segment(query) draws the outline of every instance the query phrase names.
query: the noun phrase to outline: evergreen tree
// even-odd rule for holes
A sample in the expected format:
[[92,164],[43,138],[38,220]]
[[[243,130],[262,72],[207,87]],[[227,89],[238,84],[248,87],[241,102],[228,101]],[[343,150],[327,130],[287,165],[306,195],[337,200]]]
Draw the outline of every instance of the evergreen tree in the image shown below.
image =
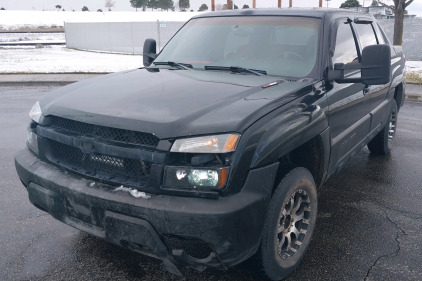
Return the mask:
[[89,11],[88,7],[87,6],[83,6],[82,9],[82,11]]
[[157,3],[157,8],[161,8],[159,9],[168,11],[169,9],[172,10],[174,9],[174,4],[173,0],[158,0]]
[[136,12],[138,8],[142,8],[144,12],[145,10],[146,5],[147,7],[147,0],[130,0],[131,6],[136,9]]
[[201,5],[198,10],[199,12],[208,10],[208,8],[207,3],[206,5],[205,3]]
[[188,10],[186,9],[190,8],[190,4],[189,0],[179,0],[179,6],[180,10]]
[[344,8],[359,7],[361,6],[358,0],[346,0],[345,2],[341,4],[340,8]]
[[158,0],[148,0],[147,3],[147,7],[150,8],[151,8],[152,12],[153,10],[158,8]]

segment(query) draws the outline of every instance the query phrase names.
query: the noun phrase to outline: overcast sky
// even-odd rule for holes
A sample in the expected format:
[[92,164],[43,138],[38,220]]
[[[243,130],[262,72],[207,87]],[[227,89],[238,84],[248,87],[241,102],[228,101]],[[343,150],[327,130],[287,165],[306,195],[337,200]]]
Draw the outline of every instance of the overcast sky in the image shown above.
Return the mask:
[[[54,10],[56,5],[61,5],[63,9],[68,11],[71,10],[80,11],[83,6],[87,6],[91,11],[95,11],[99,9],[104,9],[105,0],[0,0],[0,7],[10,10]],[[134,11],[130,4],[130,0],[115,0],[115,7],[111,10],[118,11]],[[415,0],[408,8],[409,14],[415,14],[422,17],[422,0]],[[300,7],[307,7],[318,6],[319,0],[293,0],[293,6]],[[256,0],[257,8],[273,7],[277,7],[277,0]],[[211,0],[190,0],[191,9],[197,10],[202,3],[206,3],[210,7]],[[234,0],[234,2],[239,8],[246,4],[252,7],[252,0]],[[330,7],[337,8],[346,0],[330,0],[327,5]],[[371,4],[372,0],[359,0],[362,5],[367,6]],[[289,0],[282,0],[282,6],[287,7],[289,3]],[[215,0],[215,4],[223,4],[227,2],[224,0]],[[386,0],[386,2],[391,4],[393,0]],[[326,0],[323,1],[324,6],[327,6]]]

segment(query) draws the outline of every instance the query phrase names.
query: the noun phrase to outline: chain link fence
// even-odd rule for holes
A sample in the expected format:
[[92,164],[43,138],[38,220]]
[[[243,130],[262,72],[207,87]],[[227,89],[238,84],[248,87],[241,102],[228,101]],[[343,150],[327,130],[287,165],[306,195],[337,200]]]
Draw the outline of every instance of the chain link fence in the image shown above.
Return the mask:
[[143,46],[145,39],[152,38],[157,41],[157,52],[161,49],[181,27],[186,22],[170,22],[157,20],[156,22],[123,22],[73,23],[75,22],[65,23],[66,47],[70,48],[82,50],[99,51],[115,53],[142,54]]
[[[408,60],[415,60],[422,61],[422,18],[414,18],[412,19],[405,19],[404,22],[403,46],[403,50]],[[382,27],[390,41],[393,42],[394,26],[394,19],[379,19],[377,20]]]

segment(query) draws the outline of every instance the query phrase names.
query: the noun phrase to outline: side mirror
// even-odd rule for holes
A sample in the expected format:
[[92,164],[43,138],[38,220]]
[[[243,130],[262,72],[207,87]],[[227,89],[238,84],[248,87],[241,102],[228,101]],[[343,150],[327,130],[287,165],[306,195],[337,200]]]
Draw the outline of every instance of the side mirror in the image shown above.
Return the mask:
[[[382,44],[380,45],[371,45],[364,48],[362,52],[361,63],[354,62],[346,64],[338,63],[334,65],[334,70],[328,70],[327,77],[328,81],[334,80],[338,83],[362,83],[366,85],[380,85],[388,83],[390,81],[391,69],[391,50],[389,45]],[[355,78],[345,79],[344,74],[345,70],[350,70],[357,69],[361,70],[361,78]]]
[[361,75],[362,83],[368,85],[381,85],[390,82],[391,68],[391,50],[389,45],[371,45],[364,48],[362,52],[362,68]]
[[150,66],[152,62],[153,62],[157,55],[156,52],[156,41],[153,39],[146,39],[144,43],[143,52],[143,63],[145,67],[146,67]]

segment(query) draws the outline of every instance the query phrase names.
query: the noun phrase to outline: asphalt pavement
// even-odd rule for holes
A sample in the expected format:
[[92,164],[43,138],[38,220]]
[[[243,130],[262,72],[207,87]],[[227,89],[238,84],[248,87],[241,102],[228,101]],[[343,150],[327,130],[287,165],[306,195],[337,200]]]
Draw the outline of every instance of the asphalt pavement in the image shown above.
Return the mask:
[[[318,191],[319,202],[317,224],[310,247],[301,265],[286,281],[301,280],[379,280],[387,281],[406,280],[422,280],[422,172],[422,124],[422,103],[406,102],[399,113],[398,129],[391,155],[384,157],[371,155],[366,148],[356,155]],[[253,263],[247,262],[225,271],[208,269],[200,273],[190,269],[182,269],[183,278],[164,272],[159,261],[127,250],[81,232],[54,219],[49,215],[33,206],[29,201],[27,192],[17,177],[13,161],[14,154],[19,150],[25,148],[26,128],[29,122],[28,111],[35,101],[58,85],[4,85],[0,83],[0,129],[1,133],[0,146],[0,280],[33,280],[46,281],[69,280],[107,280],[156,281],[160,280],[237,281],[262,281],[253,268]]]
[[[0,86],[11,85],[23,86],[24,85],[28,86],[31,85],[64,85],[100,75],[107,74],[105,73],[57,73],[53,74],[49,73],[45,73],[33,74],[24,73],[22,74],[0,74]],[[406,100],[409,101],[422,102],[422,85],[416,84],[407,84],[406,89]]]

